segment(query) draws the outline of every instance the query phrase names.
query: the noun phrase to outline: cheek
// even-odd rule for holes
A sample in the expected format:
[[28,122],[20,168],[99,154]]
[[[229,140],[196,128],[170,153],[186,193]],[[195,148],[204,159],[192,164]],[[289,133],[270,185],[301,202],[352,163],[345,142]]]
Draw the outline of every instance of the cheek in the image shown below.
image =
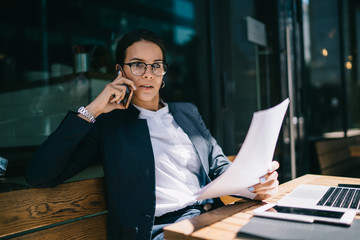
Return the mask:
[[128,78],[135,83],[136,86],[138,82],[139,84],[141,77],[131,76],[133,77]]
[[156,85],[160,88],[162,84],[163,79],[162,78],[158,78],[157,80],[156,78]]
[[133,76],[134,77],[130,70],[126,68],[127,69],[124,69],[125,76],[122,76],[129,79],[132,80]]

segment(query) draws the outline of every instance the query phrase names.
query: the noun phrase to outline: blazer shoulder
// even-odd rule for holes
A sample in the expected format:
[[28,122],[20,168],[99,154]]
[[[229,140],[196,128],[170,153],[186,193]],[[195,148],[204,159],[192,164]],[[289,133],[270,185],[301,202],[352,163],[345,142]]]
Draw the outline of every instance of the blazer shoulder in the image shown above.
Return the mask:
[[198,112],[198,109],[196,105],[192,103],[188,102],[171,102],[173,103],[168,103],[171,110],[172,109],[173,109],[177,111],[188,112]]

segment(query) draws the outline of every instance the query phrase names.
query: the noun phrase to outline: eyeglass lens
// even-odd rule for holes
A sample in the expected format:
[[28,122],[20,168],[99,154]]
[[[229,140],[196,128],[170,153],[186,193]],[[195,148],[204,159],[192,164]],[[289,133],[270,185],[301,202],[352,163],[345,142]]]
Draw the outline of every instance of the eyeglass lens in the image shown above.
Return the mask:
[[151,64],[139,63],[132,63],[131,66],[131,70],[133,74],[139,76],[144,74],[145,73],[148,66],[146,65],[150,65],[151,66],[151,69],[154,75],[158,76],[162,76],[165,75],[166,71],[166,65],[165,65],[162,63],[155,63]]

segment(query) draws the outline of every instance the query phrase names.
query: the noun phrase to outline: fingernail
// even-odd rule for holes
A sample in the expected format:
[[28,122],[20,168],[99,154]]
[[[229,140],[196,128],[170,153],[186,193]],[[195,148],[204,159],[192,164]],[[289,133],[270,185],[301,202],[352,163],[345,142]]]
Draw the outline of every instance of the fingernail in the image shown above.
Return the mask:
[[260,179],[260,183],[262,183],[266,181],[266,179],[267,178],[263,177],[261,178]]
[[249,187],[248,190],[249,192],[253,192],[254,191],[254,187]]

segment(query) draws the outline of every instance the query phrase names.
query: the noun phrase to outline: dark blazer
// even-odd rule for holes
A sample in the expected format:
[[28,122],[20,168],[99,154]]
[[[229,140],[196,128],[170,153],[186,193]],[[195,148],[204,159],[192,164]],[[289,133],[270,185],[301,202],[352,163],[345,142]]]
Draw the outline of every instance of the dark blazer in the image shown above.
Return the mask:
[[[98,158],[103,162],[108,214],[107,230],[109,239],[150,239],[155,209],[155,174],[154,159],[148,127],[145,119],[138,119],[139,111],[131,105],[127,110],[115,110],[109,113],[100,115],[94,125],[78,117],[76,113],[70,111],[61,124],[39,148],[29,164],[26,173],[26,179],[29,184],[38,187],[51,187],[61,183],[83,170]],[[195,105],[188,103],[169,103],[169,109],[178,125],[187,133],[194,146],[199,157],[203,168],[200,174],[200,185],[203,186],[223,173],[230,163],[206,127]]]

